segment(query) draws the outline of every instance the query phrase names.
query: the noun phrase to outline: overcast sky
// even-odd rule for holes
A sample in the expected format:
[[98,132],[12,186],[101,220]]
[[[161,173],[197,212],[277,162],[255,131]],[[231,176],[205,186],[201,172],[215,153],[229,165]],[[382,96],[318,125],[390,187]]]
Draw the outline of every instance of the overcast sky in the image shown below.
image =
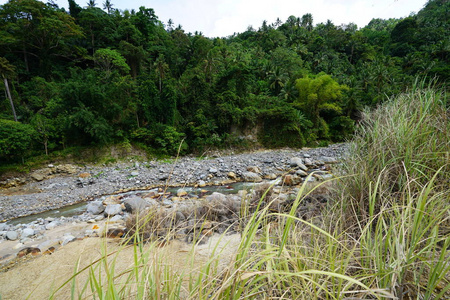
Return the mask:
[[[120,9],[137,9],[141,6],[154,9],[156,14],[165,25],[170,18],[176,25],[181,24],[186,32],[202,31],[205,36],[212,37],[222,37],[231,35],[235,32],[243,32],[251,25],[256,29],[260,27],[264,19],[270,24],[278,17],[284,22],[291,14],[299,18],[306,13],[312,13],[315,24],[325,22],[329,19],[336,25],[347,24],[351,22],[355,23],[360,27],[367,25],[372,18],[380,18],[384,19],[406,17],[412,12],[418,12],[428,0],[139,0],[111,0],[114,7]],[[54,0],[61,7],[69,8],[67,0]],[[88,0],[74,0],[83,8]],[[103,7],[104,0],[96,0],[98,7]],[[6,0],[0,0],[0,4],[5,4]]]

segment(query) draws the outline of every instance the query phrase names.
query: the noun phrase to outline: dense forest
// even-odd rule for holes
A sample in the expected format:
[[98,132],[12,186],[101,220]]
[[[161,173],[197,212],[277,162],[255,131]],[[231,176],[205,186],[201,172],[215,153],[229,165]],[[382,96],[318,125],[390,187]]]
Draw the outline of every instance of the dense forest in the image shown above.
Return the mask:
[[117,10],[109,0],[101,5],[89,0],[86,7],[81,7],[73,0],[68,1],[68,12],[51,2],[46,4],[36,0],[11,0],[0,7],[0,71],[2,79],[0,98],[0,162],[10,162],[22,158],[77,146],[120,144],[134,144],[153,152],[174,155],[180,147],[183,154],[208,147],[245,146],[251,133],[265,147],[300,147],[344,140],[353,133],[361,109],[365,106],[375,106],[389,97],[407,90],[418,77],[446,86],[450,72],[449,63],[450,2],[446,0],[430,0],[420,12],[402,19],[374,19],[362,29],[353,24],[336,25],[331,21],[314,25],[312,15],[307,13],[299,17],[291,16],[284,22],[278,19],[271,25],[265,20],[258,29],[249,27],[246,31],[222,38],[207,38],[200,32],[186,33],[181,26],[159,20],[153,9],[142,7],[137,10]]

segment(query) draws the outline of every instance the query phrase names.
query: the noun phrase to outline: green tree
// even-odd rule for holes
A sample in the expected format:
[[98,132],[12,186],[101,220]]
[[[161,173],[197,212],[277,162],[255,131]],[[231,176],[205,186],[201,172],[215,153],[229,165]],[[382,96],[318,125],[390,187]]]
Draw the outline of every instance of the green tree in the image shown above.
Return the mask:
[[108,78],[113,70],[118,70],[121,74],[126,74],[130,72],[130,68],[126,62],[125,58],[121,55],[118,51],[106,48],[107,49],[98,49],[94,54],[94,59],[95,63],[99,66],[101,70],[105,71]]
[[35,135],[36,134],[32,126],[18,122],[8,120],[0,119],[0,158],[5,160],[9,159],[13,159],[21,157],[23,158],[25,153],[29,152]]

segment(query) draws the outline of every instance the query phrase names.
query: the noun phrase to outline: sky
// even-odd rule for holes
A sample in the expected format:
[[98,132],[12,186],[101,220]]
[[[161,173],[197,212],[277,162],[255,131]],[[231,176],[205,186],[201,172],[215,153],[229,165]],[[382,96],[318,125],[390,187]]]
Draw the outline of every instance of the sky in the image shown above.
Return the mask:
[[[180,23],[186,32],[201,32],[208,37],[226,37],[234,33],[245,31],[250,25],[257,30],[265,19],[269,24],[274,23],[277,18],[285,22],[290,15],[300,17],[307,13],[311,13],[315,24],[325,22],[329,19],[336,25],[355,23],[359,27],[363,27],[369,23],[372,18],[380,18],[385,19],[407,17],[413,12],[417,12],[426,4],[427,0],[138,0],[137,0],[111,0],[114,8],[121,9],[137,9],[141,6],[154,9],[157,16],[165,25],[170,18],[176,26]],[[61,7],[69,8],[67,0],[53,0]],[[89,0],[74,0],[83,8]],[[98,7],[103,7],[104,0],[96,0]],[[7,0],[0,0],[0,5],[4,4]]]

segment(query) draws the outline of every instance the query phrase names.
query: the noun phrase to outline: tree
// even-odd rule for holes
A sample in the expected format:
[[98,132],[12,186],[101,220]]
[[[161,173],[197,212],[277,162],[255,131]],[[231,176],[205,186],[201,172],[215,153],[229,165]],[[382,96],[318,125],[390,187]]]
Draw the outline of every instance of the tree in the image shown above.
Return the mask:
[[2,77],[4,82],[5,88],[11,107],[13,113],[14,119],[17,123],[17,117],[14,105],[9,88],[8,81],[8,77],[12,77],[14,73],[14,66],[10,64],[8,60],[6,58],[0,57],[0,74]]
[[294,102],[294,105],[299,108],[308,115],[313,123],[316,129],[325,131],[322,137],[326,137],[326,131],[327,131],[326,124],[320,115],[321,110],[333,110],[340,113],[342,109],[336,101],[342,96],[342,92],[349,88],[339,84],[329,75],[322,73],[315,77],[307,77],[296,80],[296,84],[299,94],[297,101]]
[[0,119],[0,159],[6,159],[24,157],[24,153],[30,150],[34,137],[36,134],[33,128],[29,125],[18,122],[8,120]]
[[106,9],[108,14],[111,14],[112,13],[114,9],[112,4],[110,0],[105,0],[105,2],[103,4],[103,8]]
[[125,58],[121,55],[118,51],[106,48],[107,49],[99,49],[95,52],[94,56],[94,60],[97,65],[99,65],[102,70],[106,72],[107,76],[109,77],[111,73],[114,69],[119,71],[120,73],[125,74],[129,72],[130,68],[126,62]]

